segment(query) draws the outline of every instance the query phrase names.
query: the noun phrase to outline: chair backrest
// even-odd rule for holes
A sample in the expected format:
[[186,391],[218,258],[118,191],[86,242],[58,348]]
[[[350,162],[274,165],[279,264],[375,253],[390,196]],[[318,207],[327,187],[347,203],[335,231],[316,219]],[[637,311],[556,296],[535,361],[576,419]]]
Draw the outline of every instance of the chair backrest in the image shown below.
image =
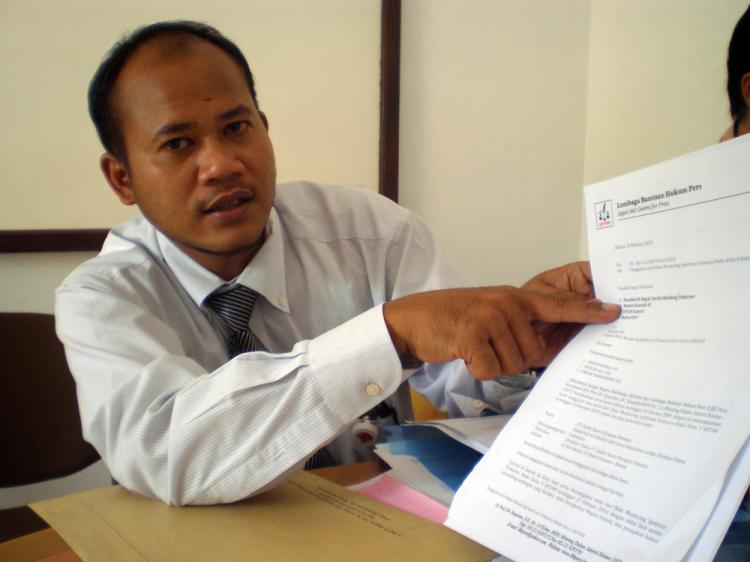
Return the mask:
[[83,440],[74,383],[66,361],[63,348],[54,331],[54,318],[51,314],[11,313],[0,313],[0,369],[2,383],[0,389],[0,488],[35,483],[72,474],[96,462],[100,457],[93,447]]

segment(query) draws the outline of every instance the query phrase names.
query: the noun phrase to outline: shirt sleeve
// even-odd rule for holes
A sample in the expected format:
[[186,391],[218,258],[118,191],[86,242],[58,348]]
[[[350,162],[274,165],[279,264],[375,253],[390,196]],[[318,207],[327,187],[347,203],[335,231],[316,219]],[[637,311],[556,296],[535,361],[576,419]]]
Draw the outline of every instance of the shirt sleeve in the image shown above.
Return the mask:
[[306,458],[337,436],[351,421],[394,392],[402,381],[402,371],[384,322],[380,305],[315,338],[298,342],[290,353],[276,354],[261,352],[242,354],[210,373],[188,357],[177,333],[159,317],[157,304],[146,301],[139,292],[89,276],[84,282],[66,282],[57,292],[56,306],[57,330],[77,384],[84,436],[95,446],[117,480],[128,489],[175,505],[229,503],[271,487],[302,466]]

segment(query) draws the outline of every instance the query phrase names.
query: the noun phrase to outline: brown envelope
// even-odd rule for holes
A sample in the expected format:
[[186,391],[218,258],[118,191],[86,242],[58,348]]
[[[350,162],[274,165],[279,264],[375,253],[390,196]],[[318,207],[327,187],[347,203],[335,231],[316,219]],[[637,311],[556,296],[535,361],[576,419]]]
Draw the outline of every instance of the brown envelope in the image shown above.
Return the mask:
[[92,490],[32,504],[32,508],[52,526],[85,562],[154,561],[174,562],[207,561],[293,561],[298,560],[353,561],[486,561],[495,556],[492,552],[449,529],[365,497],[311,474],[303,472],[274,490],[235,504],[214,506],[173,507],[129,492],[118,486]]

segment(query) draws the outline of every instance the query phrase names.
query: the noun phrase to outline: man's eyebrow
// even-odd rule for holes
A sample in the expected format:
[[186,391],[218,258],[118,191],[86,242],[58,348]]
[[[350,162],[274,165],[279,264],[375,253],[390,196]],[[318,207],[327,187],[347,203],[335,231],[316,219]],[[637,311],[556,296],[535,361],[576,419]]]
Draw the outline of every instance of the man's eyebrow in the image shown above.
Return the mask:
[[[155,136],[156,138],[186,131],[196,126],[197,122],[187,122],[167,123],[163,125],[156,131]],[[252,110],[246,104],[242,104],[218,115],[216,119],[218,121],[224,121],[239,116],[252,114]]]
[[196,126],[198,124],[195,122],[179,122],[177,123],[167,123],[163,125],[156,131],[155,136],[156,137],[164,136],[173,134],[183,132],[187,130]]
[[247,105],[241,104],[221,114],[217,117],[217,121],[222,121],[230,119],[239,116],[249,115],[252,114],[252,110]]

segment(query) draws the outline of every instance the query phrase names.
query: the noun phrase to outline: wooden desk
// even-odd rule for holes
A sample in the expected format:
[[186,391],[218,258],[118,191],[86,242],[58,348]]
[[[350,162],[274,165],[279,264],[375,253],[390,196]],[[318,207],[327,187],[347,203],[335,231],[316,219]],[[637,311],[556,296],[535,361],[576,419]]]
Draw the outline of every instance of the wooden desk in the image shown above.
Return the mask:
[[[0,544],[0,559],[4,562],[83,562],[80,558],[74,553],[57,532],[50,528],[40,531],[12,540]],[[387,470],[388,466],[378,460],[363,463],[319,469],[311,471],[315,474],[339,485],[346,486],[367,480]]]

